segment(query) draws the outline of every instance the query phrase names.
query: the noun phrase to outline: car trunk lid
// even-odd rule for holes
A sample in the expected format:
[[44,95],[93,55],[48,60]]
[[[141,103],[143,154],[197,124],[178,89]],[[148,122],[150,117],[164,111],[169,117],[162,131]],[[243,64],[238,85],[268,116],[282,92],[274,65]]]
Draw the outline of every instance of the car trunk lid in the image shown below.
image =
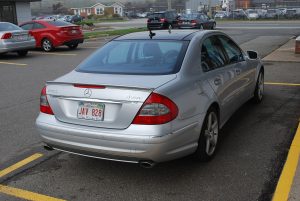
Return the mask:
[[127,128],[131,123],[146,99],[152,92],[156,88],[176,78],[176,75],[169,75],[149,76],[101,74],[81,73],[74,71],[52,82],[47,82],[47,98],[55,116],[59,121],[81,125],[106,128],[123,129]]

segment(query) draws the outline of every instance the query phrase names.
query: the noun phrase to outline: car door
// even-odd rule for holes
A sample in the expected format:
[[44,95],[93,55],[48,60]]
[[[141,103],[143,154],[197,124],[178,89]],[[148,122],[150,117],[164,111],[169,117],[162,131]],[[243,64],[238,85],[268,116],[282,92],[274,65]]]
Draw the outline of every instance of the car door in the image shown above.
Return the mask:
[[235,102],[235,92],[237,89],[237,85],[235,84],[236,78],[234,69],[232,65],[227,65],[227,61],[226,56],[218,39],[215,35],[207,38],[203,41],[201,51],[201,67],[205,74],[206,79],[215,93],[219,103],[220,107],[220,118],[221,122],[226,121],[236,109]]
[[253,83],[254,81],[255,83],[255,67],[248,65],[247,61],[245,59],[242,51],[236,43],[228,37],[224,35],[219,35],[218,37],[226,53],[228,60],[228,65],[231,65],[235,72],[236,76],[236,80],[235,84],[238,89],[236,92],[236,96],[238,97],[236,100],[236,104],[240,106],[242,104],[250,98],[253,93],[252,89]]
[[36,41],[38,47],[39,47],[41,46],[41,42],[43,38],[43,33],[45,32],[46,26],[43,25],[37,22],[35,22],[33,26],[32,33]]
[[209,29],[210,28],[210,24],[209,19],[207,16],[202,14],[201,17],[204,30],[205,29]]

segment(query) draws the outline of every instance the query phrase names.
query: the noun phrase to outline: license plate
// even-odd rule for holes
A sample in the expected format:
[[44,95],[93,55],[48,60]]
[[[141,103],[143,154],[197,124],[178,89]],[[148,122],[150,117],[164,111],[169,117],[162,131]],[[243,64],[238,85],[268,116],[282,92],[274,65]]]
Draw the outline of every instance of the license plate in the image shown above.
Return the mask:
[[72,30],[71,32],[72,34],[76,34],[77,32],[77,30]]
[[15,36],[15,39],[18,41],[23,41],[28,39],[27,36]]
[[104,115],[104,111],[105,105],[102,103],[96,103],[84,102],[80,102],[78,106],[77,114],[77,118],[80,119],[90,120],[99,121],[103,121]]
[[191,24],[188,22],[183,22],[183,24]]

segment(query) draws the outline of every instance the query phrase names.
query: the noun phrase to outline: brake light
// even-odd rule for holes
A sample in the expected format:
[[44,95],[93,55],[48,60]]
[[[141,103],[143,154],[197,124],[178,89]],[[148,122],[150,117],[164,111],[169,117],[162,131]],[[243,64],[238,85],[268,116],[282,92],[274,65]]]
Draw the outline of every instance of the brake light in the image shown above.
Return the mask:
[[162,18],[161,17],[160,22],[163,22],[161,23],[168,21],[164,18]]
[[192,20],[191,22],[192,24],[196,24],[198,22],[196,20]]
[[79,84],[75,84],[72,86],[79,88],[89,88],[100,89],[104,89],[107,87],[100,85],[93,85]]
[[160,124],[164,124],[169,122],[176,118],[178,114],[178,108],[176,104],[173,101],[166,97],[162,95],[156,93],[152,93],[147,99],[134,119],[132,123],[133,124],[155,125]]
[[40,101],[40,112],[52,115],[54,115],[54,114],[51,108],[47,99],[46,89],[46,85],[42,90],[41,92]]
[[12,33],[6,33],[2,35],[1,39],[11,39],[12,37]]

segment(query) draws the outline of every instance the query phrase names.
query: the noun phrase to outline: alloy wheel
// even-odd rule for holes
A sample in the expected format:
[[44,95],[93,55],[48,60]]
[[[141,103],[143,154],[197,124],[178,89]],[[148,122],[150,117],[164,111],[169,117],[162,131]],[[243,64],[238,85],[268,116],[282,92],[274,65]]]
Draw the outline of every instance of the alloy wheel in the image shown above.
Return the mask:
[[219,127],[218,118],[215,112],[211,111],[208,116],[207,123],[204,133],[205,138],[206,142],[206,146],[205,150],[207,155],[210,156],[214,154],[217,144],[219,132]]

